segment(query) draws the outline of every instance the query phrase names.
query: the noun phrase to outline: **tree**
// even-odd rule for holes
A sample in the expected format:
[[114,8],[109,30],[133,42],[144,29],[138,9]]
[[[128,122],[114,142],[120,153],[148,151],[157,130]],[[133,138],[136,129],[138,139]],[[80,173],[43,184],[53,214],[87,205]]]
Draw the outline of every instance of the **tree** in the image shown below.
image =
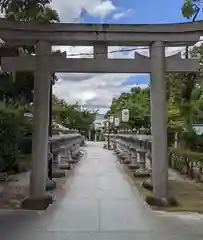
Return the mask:
[[49,4],[53,1],[49,0],[23,0],[25,1],[19,0],[0,0],[1,12],[5,14],[6,18],[9,19],[23,21],[28,21],[35,20],[45,22],[59,22],[59,17],[57,11],[51,8]]
[[69,104],[65,101],[62,99],[57,98],[54,94],[52,99],[53,111],[53,118],[55,122],[59,123],[64,126],[71,129],[77,129],[84,134],[87,135],[96,117],[96,111],[92,111],[85,109],[84,109],[77,103],[73,104]]
[[114,98],[112,101],[109,111],[106,113],[106,117],[112,114],[120,117],[122,109],[126,108],[129,109],[130,113],[130,117],[129,122],[125,124],[121,123],[121,128],[123,127],[127,127],[132,129],[135,128],[145,126],[143,127],[148,127],[148,126],[150,122],[150,88],[148,87],[144,89],[142,89],[138,87],[131,88],[131,92],[127,93],[122,93],[118,98]]
[[[10,109],[10,112],[13,112],[13,109],[18,108],[16,109],[22,108],[22,115],[29,106],[29,110],[32,111],[32,107],[30,103],[34,102],[33,101],[34,79],[33,73],[27,72],[22,71],[22,72],[0,74],[0,101],[3,101],[6,105],[5,109]],[[0,6],[1,10],[4,14],[5,18],[17,21],[37,21],[41,23],[55,22],[59,22],[59,17],[57,12],[51,8],[49,4],[52,1],[34,0],[0,0]],[[31,135],[31,123],[27,124],[30,126],[22,127],[21,129],[21,123],[16,127],[14,115],[3,118],[5,119],[5,123],[0,125],[0,139],[4,139],[4,128],[9,124],[13,124],[13,127],[10,127],[14,136],[13,129],[17,129],[20,133],[20,140],[16,139],[15,142],[16,149],[20,149],[24,152],[23,148],[30,153],[31,149],[31,141],[30,135],[24,142],[24,138],[28,131]],[[0,46],[0,52],[1,56],[18,56],[20,52],[31,54],[35,53],[35,46],[28,47],[26,46],[10,47],[5,44]],[[9,142],[13,142],[14,138],[9,140],[9,134],[8,138],[3,147],[6,149],[9,149]],[[13,159],[18,159],[17,155],[19,151],[15,150],[12,154]],[[8,155],[4,155],[4,161],[8,162],[11,155],[7,154]],[[0,117],[8,115],[6,111],[2,110]],[[52,79],[56,80],[56,76],[54,74]],[[25,118],[17,118],[21,120]]]
[[[56,10],[52,9],[49,5],[51,1],[45,0],[36,0],[38,1],[28,0],[23,1],[21,0],[0,0],[1,7],[1,11],[5,13],[5,18],[14,20],[19,21],[30,21],[35,20],[41,22],[59,22],[59,16]],[[13,74],[4,74],[0,75],[0,93],[2,93],[2,97],[5,101],[10,103],[13,102],[33,102],[34,78],[33,73],[27,72],[17,72],[14,77]],[[21,48],[21,51],[26,51],[26,53],[31,54],[35,52],[35,45],[30,47],[25,47]],[[20,49],[16,47],[15,56],[17,56]],[[1,56],[5,56],[5,53],[1,53]],[[55,73],[53,77],[55,81],[56,79]]]
[[200,0],[184,0],[184,3],[181,10],[182,10],[182,14],[184,17],[189,19],[193,17],[193,19],[195,19],[199,12],[201,8],[201,5],[202,1]]

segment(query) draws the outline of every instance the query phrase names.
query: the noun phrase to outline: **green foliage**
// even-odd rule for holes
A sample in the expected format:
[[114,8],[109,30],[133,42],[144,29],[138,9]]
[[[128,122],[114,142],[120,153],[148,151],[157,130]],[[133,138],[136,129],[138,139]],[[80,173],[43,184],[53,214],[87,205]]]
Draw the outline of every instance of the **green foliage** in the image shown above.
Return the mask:
[[180,148],[173,148],[169,150],[171,151],[169,152],[174,153],[180,157],[182,157],[190,160],[191,161],[195,162],[199,161],[203,161],[203,153],[193,151]]
[[[0,75],[0,101],[4,101],[4,105],[0,111],[0,145],[0,171],[7,171],[17,167],[21,158],[22,154],[31,154],[31,124],[23,115],[28,105],[30,109],[30,104],[33,100],[34,78],[33,73],[27,72],[17,72],[15,75],[8,73]],[[58,13],[47,5],[52,1],[44,0],[33,1],[27,0],[23,1],[19,0],[0,0],[1,11],[5,14],[5,18],[20,21],[29,21],[36,20],[42,22],[58,22],[59,18]],[[20,52],[25,51],[29,54],[33,53],[35,50],[34,46],[30,47],[9,49],[5,47],[0,48],[2,56],[17,56]]]
[[1,101],[5,101],[7,103],[13,103],[21,101],[23,103],[28,103],[33,101],[33,97],[34,81],[33,74],[29,72],[17,72],[15,75],[15,80],[12,75],[13,74],[1,74],[0,77],[0,91]]
[[53,116],[54,120],[62,125],[71,129],[78,129],[82,132],[84,132],[87,134],[95,119],[96,115],[97,112],[84,109],[77,103],[75,104],[69,104],[53,95],[53,103],[52,101],[53,107]]
[[[202,92],[203,94],[202,81],[202,67],[200,67],[200,71],[199,75],[192,73],[179,73],[167,74],[167,91],[168,103],[169,127],[177,131],[187,130],[187,132],[192,132],[193,130],[192,124],[197,123],[202,123],[203,115],[203,100],[202,102],[203,97]],[[202,45],[198,47],[195,47],[190,51],[190,55],[194,58],[198,59],[200,63],[200,66],[202,66],[203,60],[202,56],[203,51]]]
[[[33,102],[34,78],[33,73],[27,72],[17,72],[13,74],[10,73],[0,74],[0,101],[4,103],[0,107],[0,171],[7,171],[18,167],[22,159],[22,155],[31,153],[31,122],[23,115],[27,110],[32,111],[31,103]],[[59,17],[57,11],[53,9],[49,5],[51,1],[47,0],[38,0],[34,1],[26,0],[0,0],[0,9],[2,13],[4,13],[5,18],[20,21],[31,21],[35,20],[42,23],[53,22],[59,22]],[[4,46],[0,48],[1,56],[18,56],[20,52],[26,52],[26,54],[31,54],[35,52],[35,46],[27,47],[23,46],[21,47],[13,47],[11,48]],[[53,77],[54,83],[57,79],[54,74]]]
[[194,131],[186,132],[188,131],[184,131],[179,134],[179,135],[181,143],[181,147],[185,149],[190,149],[192,151],[199,152],[203,152],[203,136],[201,135],[197,135]]
[[0,107],[0,159],[0,172],[3,171],[7,171],[10,167],[14,165],[17,160],[19,156],[19,146],[18,146],[20,134],[19,129],[20,120],[19,111],[16,109],[7,107],[2,104]]
[[198,13],[200,9],[201,0],[184,0],[184,3],[181,10],[182,10],[182,14],[184,17],[189,19],[197,14],[198,14]]
[[49,0],[16,0],[0,0],[1,11],[4,12],[11,12],[15,10],[20,10],[24,8],[27,9],[35,8],[39,10],[39,11],[43,9],[44,6],[51,3],[53,1]]
[[59,22],[59,16],[56,10],[52,9],[49,5],[51,2],[51,0],[37,0],[33,1],[27,0],[21,1],[23,0],[0,0],[1,12],[5,13],[6,18],[9,19],[13,20],[24,21],[37,20],[37,21],[45,23],[50,22]]
[[16,105],[6,105],[2,102],[0,105],[0,171],[9,171],[14,169],[17,171],[18,166],[21,160],[21,157],[26,154],[31,154],[31,146],[32,142],[31,137],[31,124],[24,115],[25,109]]
[[[38,0],[34,1],[26,0],[23,1],[19,0],[0,0],[1,11],[5,13],[5,18],[18,21],[31,21],[35,20],[39,22],[45,23],[52,22],[59,22],[59,16],[56,10],[52,9],[48,4],[52,1],[46,0]],[[9,103],[13,103],[21,101],[26,103],[28,102],[32,102],[33,100],[34,78],[33,73],[27,72],[16,72],[15,75],[6,73],[0,75],[0,100]],[[21,52],[26,51],[27,55],[35,52],[35,46],[27,47],[15,48],[10,50],[6,47],[3,46],[0,50],[2,56],[17,56],[21,50]],[[54,74],[54,79],[56,78]]]
[[121,116],[121,111],[126,108],[129,109],[130,113],[130,118],[128,123],[126,124],[122,123],[121,127],[126,127],[131,129],[144,126],[144,127],[148,127],[150,122],[150,106],[149,108],[150,102],[150,88],[148,87],[144,89],[142,89],[138,87],[133,87],[135,88],[132,88],[130,93],[122,93],[117,99],[115,98],[113,99],[109,110],[106,115],[113,114],[117,116]]
[[53,9],[47,6],[48,7],[44,7],[39,13],[38,10],[39,9],[26,9],[28,10],[10,12],[6,14],[6,18],[10,20],[22,21],[26,21],[35,20],[41,23],[59,22],[59,16],[56,10]]
[[[202,153],[190,150],[186,150],[185,148],[171,148],[170,151],[169,162],[169,166],[175,169],[181,173],[184,174],[186,174],[188,177],[193,178],[201,179],[202,169],[203,155]],[[198,172],[197,173],[194,169],[194,167],[198,167],[200,171]]]

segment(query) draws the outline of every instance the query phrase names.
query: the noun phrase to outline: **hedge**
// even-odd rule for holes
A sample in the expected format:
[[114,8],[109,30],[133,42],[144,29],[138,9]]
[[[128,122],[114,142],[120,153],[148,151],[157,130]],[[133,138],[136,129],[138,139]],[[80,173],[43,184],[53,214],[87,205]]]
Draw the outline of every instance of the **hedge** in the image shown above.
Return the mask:
[[22,110],[9,105],[9,106],[0,105],[0,110],[0,172],[10,171],[18,168],[21,159],[21,155],[26,154],[31,154],[31,144],[30,133],[31,125],[24,116],[24,114]]
[[197,178],[197,180],[200,180],[201,178],[203,166],[203,153],[196,152],[191,150],[187,150],[179,148],[171,148],[169,152],[170,154],[169,161],[169,165],[170,167],[175,169],[181,173],[186,174],[188,177],[193,178]]

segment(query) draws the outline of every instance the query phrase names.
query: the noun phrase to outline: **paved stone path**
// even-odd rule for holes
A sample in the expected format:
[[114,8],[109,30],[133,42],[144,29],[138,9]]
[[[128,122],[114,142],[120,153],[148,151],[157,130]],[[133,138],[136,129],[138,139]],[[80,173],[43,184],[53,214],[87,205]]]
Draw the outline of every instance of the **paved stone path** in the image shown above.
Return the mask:
[[74,172],[70,177],[61,193],[60,199],[45,212],[17,211],[0,211],[0,239],[5,240],[72,240],[172,240],[203,240],[203,216],[196,214],[171,214],[160,212],[152,212],[141,199],[137,191],[126,174],[123,172],[122,168],[116,161],[116,159],[110,151],[102,149],[102,143],[89,143],[87,149],[87,153],[84,159],[76,168]]

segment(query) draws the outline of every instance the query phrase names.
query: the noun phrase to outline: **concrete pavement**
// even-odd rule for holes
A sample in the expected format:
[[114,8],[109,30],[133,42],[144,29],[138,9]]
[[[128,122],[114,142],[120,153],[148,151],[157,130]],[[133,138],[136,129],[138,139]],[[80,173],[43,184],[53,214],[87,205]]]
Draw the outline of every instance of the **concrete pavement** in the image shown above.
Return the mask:
[[0,239],[5,240],[69,240],[130,240],[203,240],[203,216],[196,214],[182,214],[155,212],[151,211],[141,199],[139,193],[121,167],[116,161],[116,157],[109,151],[102,148],[102,144],[93,142],[88,144],[87,153],[83,161],[76,168],[73,173],[69,178],[65,186],[61,191],[59,199],[45,212],[17,211],[0,211]]

